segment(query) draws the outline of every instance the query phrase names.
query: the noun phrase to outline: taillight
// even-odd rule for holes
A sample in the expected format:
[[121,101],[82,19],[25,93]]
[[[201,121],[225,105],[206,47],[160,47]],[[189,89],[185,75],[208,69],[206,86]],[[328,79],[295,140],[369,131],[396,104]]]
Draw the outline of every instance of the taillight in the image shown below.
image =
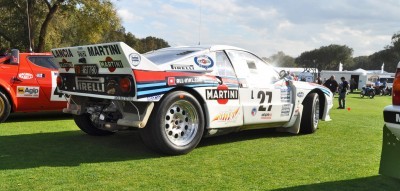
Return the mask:
[[123,78],[119,81],[119,85],[122,92],[125,93],[130,92],[131,88],[131,82],[129,78]]
[[395,76],[393,83],[392,92],[392,104],[395,105],[400,105],[400,67],[399,69],[400,65],[400,61],[399,64],[398,64]]
[[61,88],[63,84],[63,81],[61,76],[57,76],[56,80],[57,86],[57,87]]

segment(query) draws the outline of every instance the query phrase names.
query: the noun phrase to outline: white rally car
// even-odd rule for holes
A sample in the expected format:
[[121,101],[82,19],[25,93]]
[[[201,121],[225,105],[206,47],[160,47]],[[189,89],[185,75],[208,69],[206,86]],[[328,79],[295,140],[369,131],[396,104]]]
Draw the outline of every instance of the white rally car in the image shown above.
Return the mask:
[[141,138],[148,147],[167,154],[184,154],[195,148],[203,136],[211,136],[236,131],[260,128],[274,128],[293,133],[313,133],[317,128],[319,119],[330,120],[329,111],[332,107],[333,94],[325,87],[312,83],[293,81],[287,79],[284,71],[279,73],[270,65],[249,51],[229,46],[202,46],[165,48],[144,54],[140,54],[123,42],[52,49],[55,60],[61,66],[57,83],[60,92],[70,95],[68,106],[63,111],[74,115],[74,120],[80,129],[90,135],[110,135],[119,130],[132,129],[139,129]]

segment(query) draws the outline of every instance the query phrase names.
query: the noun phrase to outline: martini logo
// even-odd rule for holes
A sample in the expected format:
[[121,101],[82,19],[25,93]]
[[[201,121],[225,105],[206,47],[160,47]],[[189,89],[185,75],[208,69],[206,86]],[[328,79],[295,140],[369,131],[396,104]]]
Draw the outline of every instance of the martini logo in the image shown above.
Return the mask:
[[109,68],[107,69],[111,72],[113,72],[117,69],[115,68],[123,68],[123,64],[122,64],[121,60],[114,60],[110,57],[106,57],[106,60],[105,61],[101,61],[99,62],[101,67],[104,68]]
[[194,57],[194,61],[198,66],[207,70],[209,68],[213,67],[214,63],[214,62],[209,56],[203,55],[202,56]]
[[218,100],[216,101],[220,104],[225,104],[227,103],[229,99],[238,99],[238,90],[232,89],[228,89],[228,87],[226,85],[222,84],[217,87],[217,89],[206,89],[206,99],[209,100]]
[[62,59],[62,62],[59,62],[60,68],[64,68],[68,73],[69,69],[73,67],[73,64],[72,63],[67,61],[68,60]]
[[217,121],[221,122],[225,122],[234,120],[237,116],[239,112],[239,108],[238,108],[233,111],[225,112],[223,112],[217,115],[213,118],[212,122]]

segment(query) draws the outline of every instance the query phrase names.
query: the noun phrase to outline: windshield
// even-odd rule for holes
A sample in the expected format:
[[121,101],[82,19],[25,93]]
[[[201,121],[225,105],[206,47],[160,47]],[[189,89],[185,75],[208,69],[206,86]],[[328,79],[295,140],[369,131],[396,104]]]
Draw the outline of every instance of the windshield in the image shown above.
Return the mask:
[[157,65],[162,64],[175,60],[182,58],[195,52],[199,51],[198,49],[194,50],[186,49],[170,49],[168,50],[160,50],[144,54],[145,57]]

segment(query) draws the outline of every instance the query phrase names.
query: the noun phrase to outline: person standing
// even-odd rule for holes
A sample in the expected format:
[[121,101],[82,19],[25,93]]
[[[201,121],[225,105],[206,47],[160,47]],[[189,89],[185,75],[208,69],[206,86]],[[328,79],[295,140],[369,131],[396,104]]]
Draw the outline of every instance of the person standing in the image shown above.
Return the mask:
[[350,92],[353,93],[354,89],[358,89],[356,87],[356,83],[354,78],[351,78],[350,83]]
[[335,77],[333,74],[328,80],[327,79],[323,85],[329,89],[330,89],[333,94],[334,96],[337,91],[338,89],[338,84],[336,80],[335,81]]
[[339,105],[338,109],[344,109],[346,106],[346,102],[345,98],[346,98],[347,91],[349,88],[349,84],[345,79],[345,77],[341,77],[341,79],[342,83],[340,84],[339,93]]

